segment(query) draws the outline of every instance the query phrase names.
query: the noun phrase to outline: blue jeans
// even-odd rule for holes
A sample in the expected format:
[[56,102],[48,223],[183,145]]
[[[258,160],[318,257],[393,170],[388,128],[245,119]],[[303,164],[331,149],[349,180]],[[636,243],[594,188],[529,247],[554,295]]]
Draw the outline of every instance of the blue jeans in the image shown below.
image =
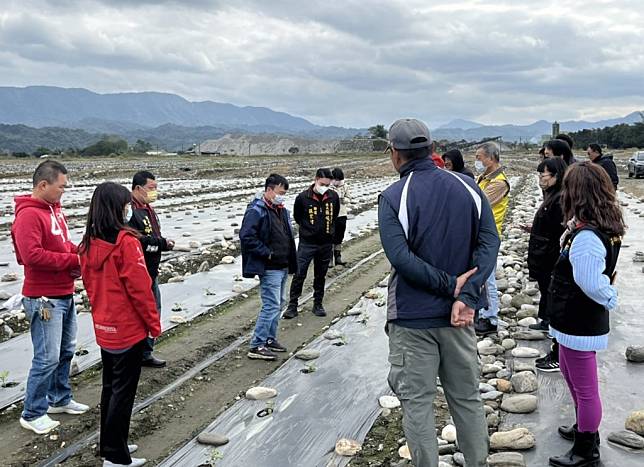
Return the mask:
[[276,340],[277,333],[280,314],[286,303],[286,284],[288,276],[288,268],[277,270],[266,270],[264,274],[260,277],[260,294],[262,303],[262,307],[257,318],[255,330],[249,347],[253,348],[266,345],[268,339]]
[[69,403],[72,398],[72,392],[69,379],[71,361],[74,355],[76,344],[77,327],[76,312],[73,298],[65,299],[49,299],[53,309],[49,309],[51,319],[43,320],[40,313],[43,299],[24,297],[23,304],[26,315],[30,322],[30,332],[34,351],[34,355],[29,373],[22,416],[25,420],[30,421],[45,415],[49,406],[63,406]]
[[496,266],[485,283],[486,287],[488,299],[488,307],[480,310],[479,315],[481,318],[485,318],[489,319],[492,324],[496,324],[498,319],[499,307],[499,301],[495,275],[496,273]]
[[[143,352],[142,350],[143,359],[150,359],[152,356],[155,340],[155,339],[151,337],[147,337],[143,345]],[[160,316],[161,312],[161,298],[160,291],[158,285],[158,278],[155,278],[152,283],[152,290],[155,299],[157,311]]]

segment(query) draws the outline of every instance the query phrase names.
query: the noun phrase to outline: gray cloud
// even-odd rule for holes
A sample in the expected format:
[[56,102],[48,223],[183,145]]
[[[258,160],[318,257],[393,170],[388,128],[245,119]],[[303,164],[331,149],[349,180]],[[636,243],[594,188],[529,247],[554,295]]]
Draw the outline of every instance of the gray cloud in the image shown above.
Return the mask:
[[387,124],[401,115],[414,115],[435,125],[459,117],[491,123],[528,122],[542,118],[598,118],[626,113],[644,106],[644,87],[640,85],[644,70],[644,5],[638,0],[542,2],[485,0],[429,2],[417,0],[318,2],[241,0],[233,3],[216,0],[12,0],[0,14],[0,85],[46,84],[70,87],[84,87],[101,92],[152,90],[177,93],[191,100],[209,100],[270,107],[308,118],[317,123],[364,127],[379,121]]

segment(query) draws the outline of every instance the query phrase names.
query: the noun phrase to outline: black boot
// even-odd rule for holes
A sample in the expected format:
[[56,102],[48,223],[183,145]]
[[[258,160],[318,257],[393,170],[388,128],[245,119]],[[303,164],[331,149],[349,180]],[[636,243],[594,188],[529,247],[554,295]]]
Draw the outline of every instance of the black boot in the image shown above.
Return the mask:
[[574,443],[572,449],[562,456],[550,457],[549,461],[550,465],[557,467],[599,467],[600,455],[598,444],[599,434],[596,432],[581,432],[577,431],[574,435]]
[[298,307],[297,302],[294,303],[290,302],[286,310],[283,314],[282,317],[285,319],[292,319],[298,316]]
[[574,441],[575,437],[575,433],[577,432],[577,423],[574,424],[570,426],[559,426],[558,428],[558,432],[561,437],[567,440]]
[[346,262],[343,261],[341,257],[341,245],[335,245],[334,248],[334,264],[342,266],[346,265]]
[[321,302],[317,303],[314,303],[313,309],[312,311],[316,316],[323,317],[327,315],[327,314]]

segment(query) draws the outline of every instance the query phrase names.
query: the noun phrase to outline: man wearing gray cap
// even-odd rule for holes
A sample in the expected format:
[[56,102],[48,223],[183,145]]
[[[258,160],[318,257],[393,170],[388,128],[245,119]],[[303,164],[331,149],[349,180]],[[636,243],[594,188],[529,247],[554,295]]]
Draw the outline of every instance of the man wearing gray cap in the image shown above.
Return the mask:
[[481,288],[494,266],[500,244],[490,206],[482,192],[471,178],[437,168],[430,157],[431,137],[426,124],[414,119],[402,119],[394,122],[389,131],[389,137],[392,163],[401,178],[382,193],[379,199],[379,217],[380,235],[384,250],[392,266],[388,288],[387,331],[389,338],[390,386],[401,401],[403,412],[403,426],[414,464],[418,467],[434,467],[438,465],[438,449],[434,422],[433,403],[436,392],[436,376],[440,378],[456,429],[460,448],[469,467],[485,466],[488,452],[487,424],[479,392],[479,369],[475,334],[472,325],[475,311],[481,297]]

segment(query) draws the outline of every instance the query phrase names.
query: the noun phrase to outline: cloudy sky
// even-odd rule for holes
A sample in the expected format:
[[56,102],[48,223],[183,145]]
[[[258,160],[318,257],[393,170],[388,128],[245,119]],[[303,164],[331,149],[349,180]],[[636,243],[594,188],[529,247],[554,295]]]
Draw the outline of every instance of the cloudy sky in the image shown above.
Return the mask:
[[435,126],[459,117],[486,123],[529,123],[538,119],[598,119],[623,115],[644,108],[644,0],[513,1],[349,0],[306,1],[302,0],[235,0],[0,0],[0,85],[21,86],[41,84],[85,88],[99,92],[139,91],[150,90],[176,93],[190,100],[211,100],[242,105],[264,106],[302,116],[318,124],[360,127],[389,122],[400,116],[416,116]]

